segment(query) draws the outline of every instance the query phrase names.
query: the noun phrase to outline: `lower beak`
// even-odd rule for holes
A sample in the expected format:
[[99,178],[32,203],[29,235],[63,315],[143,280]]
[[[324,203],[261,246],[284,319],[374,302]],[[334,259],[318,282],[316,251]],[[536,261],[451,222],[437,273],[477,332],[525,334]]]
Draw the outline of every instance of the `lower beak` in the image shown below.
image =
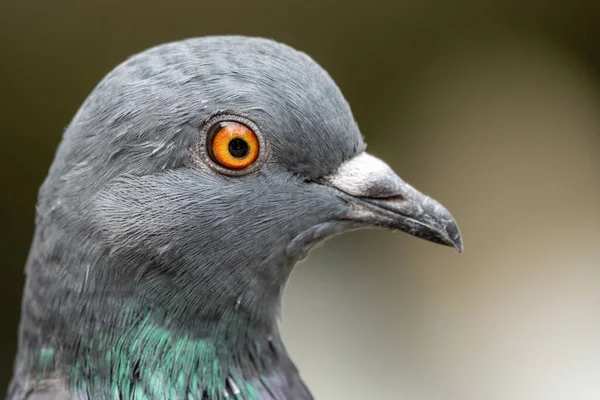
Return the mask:
[[383,161],[367,153],[363,152],[343,164],[336,173],[326,178],[324,183],[336,189],[339,195],[351,206],[347,218],[351,220],[374,226],[379,226],[402,231],[423,239],[455,248],[459,253],[463,251],[462,239],[456,222],[448,210],[437,201],[413,188],[394,173],[392,169]]

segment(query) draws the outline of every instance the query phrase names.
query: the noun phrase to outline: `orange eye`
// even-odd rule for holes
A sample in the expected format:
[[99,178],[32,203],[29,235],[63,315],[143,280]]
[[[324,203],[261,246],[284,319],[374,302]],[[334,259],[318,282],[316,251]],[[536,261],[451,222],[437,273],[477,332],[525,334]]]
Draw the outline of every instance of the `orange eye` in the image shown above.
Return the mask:
[[214,161],[226,168],[238,170],[249,166],[257,160],[259,153],[259,142],[258,138],[251,128],[238,122],[232,121],[223,121],[218,123],[213,130],[214,134],[209,146],[209,152]]

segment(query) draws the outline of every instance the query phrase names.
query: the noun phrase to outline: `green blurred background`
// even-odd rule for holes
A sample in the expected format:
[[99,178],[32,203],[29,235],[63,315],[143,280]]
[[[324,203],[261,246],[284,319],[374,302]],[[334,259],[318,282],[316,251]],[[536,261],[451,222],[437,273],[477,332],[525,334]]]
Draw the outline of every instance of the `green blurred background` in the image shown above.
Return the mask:
[[307,52],[332,74],[351,104],[372,153],[386,159],[405,180],[441,201],[452,211],[462,229],[466,249],[463,255],[404,235],[375,231],[356,232],[330,241],[296,269],[286,292],[283,329],[289,348],[317,399],[510,400],[600,400],[600,23],[600,2],[591,0],[488,0],[480,1],[440,0],[380,2],[328,0],[316,2],[252,1],[80,1],[4,0],[0,6],[2,144],[0,150],[2,185],[0,193],[1,299],[0,390],[10,378],[16,343],[24,265],[32,235],[36,192],[46,173],[62,133],[83,100],[104,74],[131,54],[160,43],[188,37],[216,34],[241,34],[271,37]]

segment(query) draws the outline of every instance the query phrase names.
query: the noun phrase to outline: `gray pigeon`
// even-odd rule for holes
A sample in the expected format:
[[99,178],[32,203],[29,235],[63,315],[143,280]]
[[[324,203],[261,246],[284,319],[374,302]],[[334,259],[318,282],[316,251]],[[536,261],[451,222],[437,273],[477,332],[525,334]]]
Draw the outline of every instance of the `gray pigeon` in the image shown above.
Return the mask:
[[330,76],[306,54],[270,40],[244,37],[203,37],[162,45],[131,57],[108,74],[90,94],[70,123],[39,193],[35,234],[27,263],[17,357],[7,399],[183,399],[187,400],[246,399],[312,399],[285,349],[277,326],[283,289],[292,269],[318,242],[349,230],[368,227],[389,228],[462,250],[461,236],[452,215],[441,205],[404,182],[383,161],[365,152],[365,144],[346,100]]

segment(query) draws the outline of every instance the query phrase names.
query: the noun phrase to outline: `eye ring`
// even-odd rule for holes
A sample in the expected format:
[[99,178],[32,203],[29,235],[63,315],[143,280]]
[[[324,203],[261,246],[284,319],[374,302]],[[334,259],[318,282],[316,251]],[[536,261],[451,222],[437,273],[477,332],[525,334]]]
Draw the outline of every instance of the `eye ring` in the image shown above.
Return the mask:
[[222,112],[207,120],[201,133],[199,148],[201,159],[211,168],[224,175],[235,176],[245,175],[258,170],[263,163],[268,150],[262,134],[256,124],[246,117],[231,113]]

